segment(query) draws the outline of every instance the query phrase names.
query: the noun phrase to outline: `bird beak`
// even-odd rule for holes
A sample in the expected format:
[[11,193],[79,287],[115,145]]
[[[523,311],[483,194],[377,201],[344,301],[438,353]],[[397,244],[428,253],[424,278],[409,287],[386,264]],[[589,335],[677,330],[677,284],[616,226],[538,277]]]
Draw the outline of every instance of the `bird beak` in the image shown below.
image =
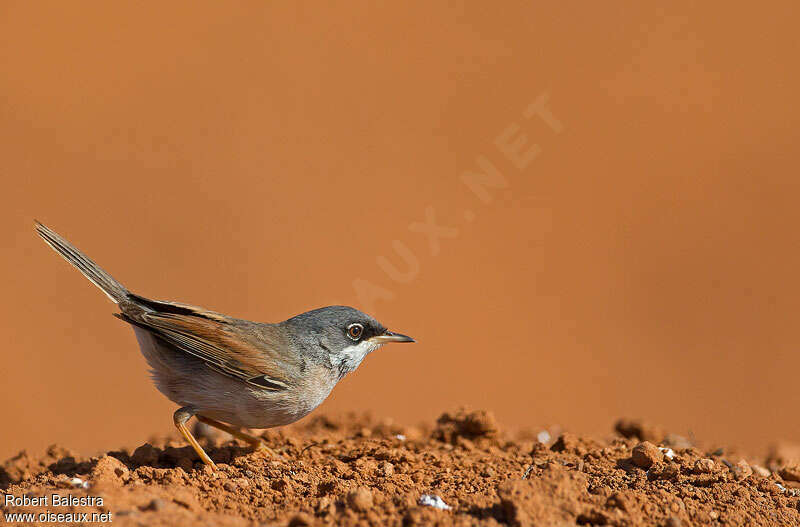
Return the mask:
[[415,342],[414,338],[401,334],[392,332],[387,330],[384,334],[375,336],[370,339],[381,344],[393,342]]

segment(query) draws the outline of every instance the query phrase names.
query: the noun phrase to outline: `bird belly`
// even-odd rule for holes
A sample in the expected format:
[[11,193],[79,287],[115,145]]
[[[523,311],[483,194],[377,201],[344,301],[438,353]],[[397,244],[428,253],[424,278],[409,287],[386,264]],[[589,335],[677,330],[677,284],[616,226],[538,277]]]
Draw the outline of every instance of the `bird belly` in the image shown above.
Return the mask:
[[269,428],[289,424],[306,416],[324,401],[330,393],[336,381],[327,369],[321,366],[310,366],[298,381],[290,385],[288,389],[276,391],[261,389],[220,373],[206,366],[203,361],[174,348],[157,339],[147,331],[135,326],[134,330],[142,353],[151,369],[151,376],[158,390],[172,401],[182,406],[193,406],[198,414],[240,427],[253,428]]

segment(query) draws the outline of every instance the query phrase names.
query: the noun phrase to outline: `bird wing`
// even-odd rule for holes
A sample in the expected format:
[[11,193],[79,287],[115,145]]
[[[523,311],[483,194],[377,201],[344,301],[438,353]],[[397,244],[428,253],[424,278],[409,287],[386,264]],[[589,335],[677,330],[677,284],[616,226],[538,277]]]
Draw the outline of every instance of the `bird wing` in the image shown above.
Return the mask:
[[252,331],[253,326],[266,326],[243,321],[191,305],[153,300],[129,293],[130,303],[120,303],[122,312],[118,317],[149,332],[180,350],[202,360],[208,367],[225,375],[235,378],[262,389],[277,391],[288,389],[289,384],[282,372],[286,371],[285,359],[281,358],[277,350],[282,349],[282,344],[273,332],[266,332],[263,327],[259,327],[259,331]]

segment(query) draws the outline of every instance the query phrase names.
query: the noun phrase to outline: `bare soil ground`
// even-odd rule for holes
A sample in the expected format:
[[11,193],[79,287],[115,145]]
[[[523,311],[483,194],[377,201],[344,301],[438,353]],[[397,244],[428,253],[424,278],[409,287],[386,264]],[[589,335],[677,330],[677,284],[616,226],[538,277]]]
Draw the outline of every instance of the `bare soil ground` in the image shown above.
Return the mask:
[[176,438],[157,438],[133,450],[112,451],[98,457],[84,458],[56,445],[40,456],[23,452],[5,461],[0,469],[0,487],[4,493],[19,497],[51,496],[103,497],[103,504],[67,506],[3,505],[3,513],[28,512],[75,513],[112,512],[112,525],[292,525],[538,525],[691,526],[800,525],[800,447],[775,445],[765,459],[748,458],[722,448],[701,449],[682,438],[637,421],[621,421],[602,439],[555,432],[504,434],[489,413],[459,410],[442,416],[432,427],[406,427],[361,416],[333,419],[319,416],[300,425],[264,433],[264,439],[280,458],[245,448],[227,437],[200,428],[201,442],[218,465],[217,473],[200,464],[193,451]]

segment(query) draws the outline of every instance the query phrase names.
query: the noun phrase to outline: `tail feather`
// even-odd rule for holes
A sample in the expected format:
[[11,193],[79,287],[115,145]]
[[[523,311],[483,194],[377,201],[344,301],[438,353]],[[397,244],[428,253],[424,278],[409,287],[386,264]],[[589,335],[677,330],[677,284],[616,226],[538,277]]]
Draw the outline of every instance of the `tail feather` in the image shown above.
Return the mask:
[[35,223],[37,234],[52,248],[76,268],[90,281],[100,289],[114,302],[118,304],[128,296],[129,292],[125,287],[69,242],[47,227],[36,221]]

